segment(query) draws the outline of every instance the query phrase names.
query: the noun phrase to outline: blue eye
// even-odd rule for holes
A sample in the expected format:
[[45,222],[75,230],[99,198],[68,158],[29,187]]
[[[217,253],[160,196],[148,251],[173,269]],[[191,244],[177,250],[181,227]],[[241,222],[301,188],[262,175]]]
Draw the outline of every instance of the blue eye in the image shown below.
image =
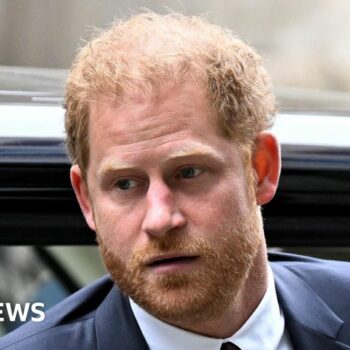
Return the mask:
[[128,190],[134,188],[137,184],[137,182],[133,180],[127,179],[123,179],[116,182],[116,186],[121,190]]
[[188,179],[193,178],[199,175],[203,172],[203,170],[198,168],[192,167],[185,167],[180,170],[180,177]]

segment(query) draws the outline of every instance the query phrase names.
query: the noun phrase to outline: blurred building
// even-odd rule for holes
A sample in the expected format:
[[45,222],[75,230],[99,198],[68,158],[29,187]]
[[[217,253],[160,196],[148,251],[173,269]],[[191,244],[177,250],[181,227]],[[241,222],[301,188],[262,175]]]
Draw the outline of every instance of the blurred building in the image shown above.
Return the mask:
[[254,46],[264,58],[275,85],[279,86],[300,87],[311,89],[323,89],[350,92],[350,24],[349,17],[350,3],[346,0],[295,0],[291,2],[274,0],[259,1],[255,0],[210,1],[200,0],[175,1],[105,0],[0,0],[0,65],[68,68],[75,54],[77,47],[90,37],[94,27],[104,28],[116,18],[125,17],[141,8],[146,8],[159,12],[168,12],[169,8],[189,14],[203,14],[212,21],[231,29],[247,42]]

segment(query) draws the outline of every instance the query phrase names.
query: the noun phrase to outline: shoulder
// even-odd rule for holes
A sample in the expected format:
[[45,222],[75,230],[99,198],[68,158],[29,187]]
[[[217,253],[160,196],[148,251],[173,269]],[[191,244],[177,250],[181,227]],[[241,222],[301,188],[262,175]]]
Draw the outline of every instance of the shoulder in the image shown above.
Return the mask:
[[287,269],[304,280],[316,283],[320,283],[334,281],[345,282],[345,284],[349,286],[350,282],[350,262],[330,260],[321,259],[298,255],[282,253],[269,253],[269,260],[273,268],[275,264],[281,266],[286,269]]
[[345,300],[348,304],[350,301],[350,263],[342,261],[326,260],[291,254],[277,253],[271,253],[268,257],[275,275],[282,274],[287,271],[295,276],[315,292],[316,292],[321,299],[326,300],[336,308],[343,305]]
[[81,341],[86,344],[86,348],[94,349],[96,344],[95,333],[95,311],[103,301],[114,285],[107,276],[82,289],[55,306],[46,313],[44,322],[28,322],[28,323],[0,339],[0,350],[41,349],[56,349],[59,343],[59,348],[63,350],[76,349],[82,345]]
[[349,279],[350,277],[350,262],[332,260],[328,260],[293,254],[283,253],[269,253],[269,260],[272,266],[275,265],[283,266],[285,268],[298,274],[305,274],[306,277],[310,272],[314,278],[314,273],[315,271],[319,272],[321,276],[331,274],[340,275],[344,278]]

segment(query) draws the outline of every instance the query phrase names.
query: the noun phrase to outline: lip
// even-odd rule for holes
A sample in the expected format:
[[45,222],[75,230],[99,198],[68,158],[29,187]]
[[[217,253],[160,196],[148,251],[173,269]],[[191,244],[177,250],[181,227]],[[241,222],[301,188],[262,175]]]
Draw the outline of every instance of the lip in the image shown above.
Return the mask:
[[158,256],[152,258],[147,261],[146,265],[150,266],[153,265],[159,264],[165,262],[169,260],[170,261],[174,260],[189,259],[196,258],[199,256],[195,255],[191,255],[177,254],[168,254],[164,255]]
[[198,260],[199,256],[197,255],[170,254],[166,254],[168,255],[163,255],[154,257],[149,260],[145,265],[150,268],[159,272],[179,272],[185,269],[190,267]]

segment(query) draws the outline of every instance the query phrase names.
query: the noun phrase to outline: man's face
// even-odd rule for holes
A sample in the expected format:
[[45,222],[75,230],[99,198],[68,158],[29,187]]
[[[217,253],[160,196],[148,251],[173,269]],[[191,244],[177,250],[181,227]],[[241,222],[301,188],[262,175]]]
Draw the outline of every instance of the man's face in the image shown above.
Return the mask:
[[216,316],[231,304],[243,285],[262,241],[260,217],[252,188],[252,174],[248,174],[239,148],[235,142],[225,136],[211,119],[206,95],[195,83],[188,81],[182,85],[170,88],[157,99],[138,99],[119,107],[109,103],[95,103],[91,105],[89,124],[90,161],[87,173],[88,200],[91,212],[90,225],[97,233],[101,252],[108,270],[121,289],[141,306],[156,316],[170,322],[176,322]]

